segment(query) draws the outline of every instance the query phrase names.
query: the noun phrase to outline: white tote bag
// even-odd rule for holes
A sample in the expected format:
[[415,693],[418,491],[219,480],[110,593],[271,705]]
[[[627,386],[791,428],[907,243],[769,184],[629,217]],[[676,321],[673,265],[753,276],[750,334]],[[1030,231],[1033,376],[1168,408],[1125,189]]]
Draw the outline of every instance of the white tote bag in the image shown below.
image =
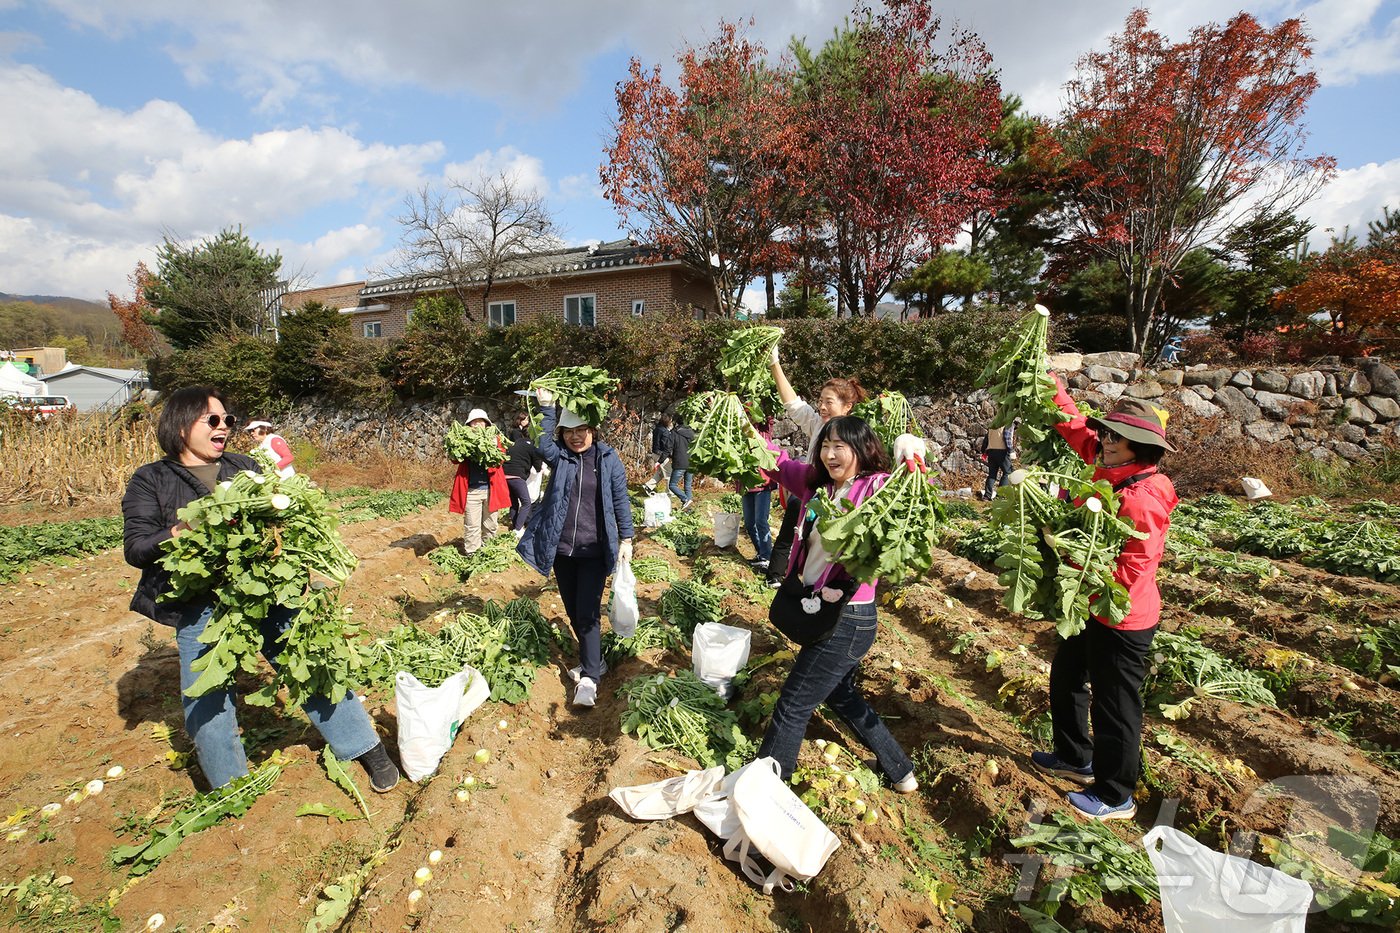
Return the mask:
[[636,579],[629,562],[620,562],[612,578],[612,592],[609,617],[612,630],[619,638],[630,638],[635,634],[639,616],[636,594]]
[[1168,826],[1157,826],[1141,839],[1158,878],[1165,933],[1304,933],[1307,913],[1312,900],[1312,889],[1307,883],[1266,866],[1210,849],[1196,840]]
[[751,649],[751,634],[749,630],[718,623],[703,623],[695,627],[692,638],[692,667],[697,677],[715,690],[721,696],[728,700],[733,691],[732,680],[749,658]]
[[660,820],[674,817],[690,811],[700,803],[716,796],[725,777],[723,765],[704,770],[692,770],[673,778],[649,784],[616,788],[609,793],[609,797],[632,818],[642,820]]
[[[800,800],[780,777],[780,766],[772,757],[756,760],[737,772],[730,798],[740,825],[739,830],[729,837],[723,850],[725,857],[738,862],[744,874],[770,894],[775,886],[787,891],[794,890],[793,881],[807,881],[817,874],[840,845],[839,840],[813,812]],[[753,858],[754,850],[772,864],[772,870],[765,874]]]

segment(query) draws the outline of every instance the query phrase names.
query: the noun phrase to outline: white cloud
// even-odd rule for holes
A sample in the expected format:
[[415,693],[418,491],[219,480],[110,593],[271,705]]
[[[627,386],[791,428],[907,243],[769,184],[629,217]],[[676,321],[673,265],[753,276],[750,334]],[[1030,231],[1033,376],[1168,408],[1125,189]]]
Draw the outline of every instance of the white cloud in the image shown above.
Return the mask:
[[[138,260],[150,261],[163,233],[198,239],[228,226],[243,225],[257,240],[257,230],[294,220],[321,207],[367,202],[375,209],[401,196],[444,151],[439,143],[397,146],[362,141],[340,129],[303,127],[259,133],[244,139],[224,139],[201,128],[191,114],[174,102],[155,100],[129,111],[103,106],[87,93],[62,86],[37,68],[0,63],[0,125],[19,128],[0,149],[0,202],[6,210],[2,233],[9,247],[0,250],[0,280],[8,292],[75,294],[88,297],[119,289]],[[308,261],[343,264],[353,241],[377,243],[383,235],[362,224],[349,226],[302,248]]]
[[1381,219],[1383,207],[1400,208],[1400,157],[1382,164],[1372,163],[1340,171],[1314,199],[1297,212],[1315,223],[1310,245],[1315,249],[1324,249],[1334,231],[1339,236],[1348,226],[1351,233],[1364,240],[1368,222]]
[[445,179],[467,183],[480,181],[503,175],[515,183],[518,189],[544,196],[548,194],[550,186],[542,162],[538,157],[524,153],[512,146],[505,146],[496,150],[486,150],[478,153],[469,160],[447,164],[442,172]]

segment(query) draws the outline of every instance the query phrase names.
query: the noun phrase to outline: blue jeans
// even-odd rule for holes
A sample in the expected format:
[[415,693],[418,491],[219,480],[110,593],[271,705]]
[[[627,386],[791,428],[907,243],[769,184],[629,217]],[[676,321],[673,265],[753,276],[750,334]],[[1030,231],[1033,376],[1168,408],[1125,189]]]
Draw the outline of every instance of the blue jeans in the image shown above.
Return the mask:
[[[184,691],[196,682],[198,674],[191,670],[192,663],[213,647],[197,641],[212,616],[212,606],[196,607],[181,619],[176,628],[176,640],[180,658],[180,682],[186,729],[193,743],[201,767],[212,788],[219,788],[248,773],[246,756],[239,733],[233,688],[216,689],[197,697],[186,696]],[[368,713],[352,692],[335,704],[325,697],[313,697],[304,704],[304,711],[340,760],[356,759],[380,743]],[[281,647],[278,641],[291,619],[292,611],[278,607],[262,622],[263,654],[275,670]]]
[[519,531],[525,528],[527,524],[532,505],[529,492],[527,479],[507,475],[507,484],[510,496],[511,506],[508,518],[513,530]]
[[[692,482],[694,474],[687,470],[678,470],[672,469],[669,487],[670,492],[678,498],[684,506],[692,500]],[[682,492],[682,481],[684,490]]]
[[770,560],[773,546],[769,523],[772,489],[766,489],[758,491],[745,492],[741,499],[743,517],[745,530],[756,550],[758,559],[765,561]]
[[912,773],[913,764],[895,738],[862,696],[855,684],[860,662],[874,644],[877,625],[875,604],[847,605],[830,639],[800,649],[784,685],[758,753],[759,757],[771,756],[779,762],[784,780],[789,779],[794,771],[801,743],[815,708],[824,702],[876,756],[880,768],[893,783]]
[[609,571],[602,558],[574,557],[558,555],[553,563],[562,603],[579,644],[581,675],[599,682],[602,674],[601,633],[601,604]]

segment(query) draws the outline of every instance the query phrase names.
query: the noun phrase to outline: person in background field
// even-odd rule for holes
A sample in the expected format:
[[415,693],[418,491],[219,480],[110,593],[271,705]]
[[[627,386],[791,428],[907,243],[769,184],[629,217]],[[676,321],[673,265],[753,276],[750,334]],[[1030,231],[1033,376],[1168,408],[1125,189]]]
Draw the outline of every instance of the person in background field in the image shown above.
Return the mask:
[[284,479],[296,474],[293,465],[294,456],[285,439],[273,432],[273,427],[270,422],[263,420],[256,420],[249,423],[246,429],[251,435],[258,449],[265,450],[273,459],[278,475]]
[[681,511],[689,510],[693,502],[692,485],[694,474],[688,469],[689,447],[695,436],[694,430],[677,417],[668,438],[667,457],[671,462],[671,469],[669,491],[681,501]]
[[530,440],[527,432],[529,414],[521,410],[513,416],[513,425],[507,435],[509,446],[507,452],[508,458],[503,467],[510,495],[510,507],[509,522],[518,541],[523,535],[528,519],[532,501],[529,489],[529,478],[532,470],[542,468],[545,463],[544,457]]
[[[131,478],[122,500],[125,560],[142,571],[130,608],[158,623],[174,627],[180,667],[180,695],[186,727],[202,769],[212,788],[219,788],[248,773],[246,756],[239,734],[233,689],[214,690],[193,698],[184,693],[198,678],[191,665],[214,646],[199,641],[215,608],[211,597],[176,603],[161,599],[170,589],[168,572],[159,566],[163,542],[189,529],[176,512],[242,470],[258,470],[258,464],[250,457],[225,451],[238,419],[226,412],[224,395],[210,387],[188,387],[172,393],[164,402],[157,428],[157,439],[166,457],[140,467]],[[369,774],[373,790],[385,793],[397,784],[400,774],[378,737],[367,711],[352,692],[337,704],[322,695],[308,700],[302,709],[340,760],[357,759]],[[280,653],[279,642],[294,615],[290,610],[275,606],[261,624],[264,657],[276,667]]]
[[[736,483],[736,490],[741,496],[741,507],[745,530],[755,549],[755,557],[750,561],[750,565],[758,575],[766,576],[769,570],[772,550],[772,538],[770,527],[771,499],[773,490],[777,488],[776,476],[766,478],[759,484],[747,489],[743,488]],[[765,442],[770,442],[773,420],[770,416],[764,424],[754,424]]]
[[658,419],[652,430],[651,451],[654,461],[654,467],[651,476],[644,484],[644,489],[650,494],[655,492],[658,484],[666,479],[670,442],[670,436],[673,424],[672,416],[663,413]]
[[1015,430],[1018,420],[1000,429],[988,428],[984,441],[984,458],[988,471],[988,476],[980,498],[986,500],[994,498],[997,486],[1006,485],[1011,462],[1014,458]]
[[1093,480],[1108,480],[1120,497],[1119,516],[1148,537],[1128,540],[1117,559],[1114,578],[1129,590],[1131,610],[1118,626],[1091,617],[1084,631],[1060,643],[1050,669],[1050,700],[1054,741],[1053,751],[1034,751],[1030,759],[1037,768],[1086,786],[1085,791],[1068,793],[1067,801],[1079,815],[1099,820],[1132,818],[1137,811],[1133,796],[1140,770],[1140,743],[1144,706],[1141,690],[1147,671],[1152,641],[1160,620],[1161,600],[1156,578],[1177,497],[1173,484],[1157,467],[1165,452],[1175,450],[1166,437],[1167,412],[1141,399],[1122,398],[1102,418],[1085,418],[1057,378],[1056,404],[1072,419],[1055,427],[1085,461],[1094,465]]
[[[912,761],[860,692],[860,663],[875,643],[878,623],[875,601],[878,580],[856,585],[840,564],[835,562],[814,521],[808,520],[797,540],[788,572],[815,589],[855,589],[829,638],[800,648],[783,685],[757,756],[771,756],[779,763],[783,780],[790,780],[813,712],[823,703],[835,713],[876,756],[878,767],[897,793],[913,793],[918,786]],[[814,433],[818,457],[810,465],[779,450],[777,472],[782,487],[791,491],[804,515],[811,498],[822,489],[835,501],[845,498],[858,505],[890,479],[891,460],[884,444],[863,419],[843,416],[830,419]],[[907,434],[897,437],[894,454],[902,470],[907,459],[927,455],[923,440]]]
[[[803,462],[812,463],[817,452],[815,439],[822,426],[833,418],[848,415],[855,406],[867,398],[867,394],[856,379],[833,378],[826,381],[821,387],[815,409],[796,394],[781,367],[776,344],[771,355],[771,371],[787,416],[809,437],[809,449]],[[800,514],[795,496],[789,496],[778,534],[773,543],[768,571],[768,582],[771,588],[778,588],[786,571]]]
[[606,671],[601,654],[602,599],[607,579],[618,564],[631,562],[633,530],[625,469],[615,449],[598,439],[598,430],[571,411],[555,408],[553,394],[540,388],[536,394],[543,413],[543,430],[537,446],[551,468],[551,480],[538,506],[532,513],[517,551],[527,564],[546,577],[554,571],[560,596],[579,644],[580,664],[569,672],[577,684],[572,702],[574,706],[594,707],[599,681]]
[[[502,465],[485,466],[468,461],[459,463],[449,502],[449,512],[464,515],[463,552],[469,556],[481,547],[484,537],[492,537],[499,531],[495,511],[510,507],[510,494]],[[468,415],[467,424],[472,427],[485,427],[491,424],[486,412],[479,408],[473,408]]]

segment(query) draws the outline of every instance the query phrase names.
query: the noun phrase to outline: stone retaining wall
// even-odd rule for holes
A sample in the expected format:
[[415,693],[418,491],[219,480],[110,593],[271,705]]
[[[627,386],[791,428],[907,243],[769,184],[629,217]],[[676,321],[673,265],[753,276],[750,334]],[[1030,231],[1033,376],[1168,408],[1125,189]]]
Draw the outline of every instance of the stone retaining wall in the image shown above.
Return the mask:
[[[1306,367],[1237,369],[1203,365],[1157,369],[1142,367],[1139,355],[1123,352],[1088,354],[1062,354],[1050,359],[1075,396],[1103,409],[1122,396],[1151,399],[1179,413],[1172,436],[1187,438],[1207,434],[1238,438],[1252,446],[1288,445],[1297,453],[1320,459],[1335,457],[1358,462],[1400,440],[1400,378],[1390,366],[1378,360],[1325,358]],[[452,419],[464,419],[471,408],[482,406],[499,424],[518,401],[503,404],[491,399],[463,399],[448,403],[423,403],[401,407],[383,415],[343,411],[324,404],[300,407],[277,426],[288,438],[308,437],[329,448],[350,452],[374,449],[417,460],[442,457],[441,439]],[[973,474],[980,469],[975,449],[995,411],[984,390],[963,395],[911,396],[909,401],[944,473]],[[628,415],[606,426],[604,435],[633,467],[645,464],[655,412]],[[775,440],[797,454],[806,452],[807,437],[785,418],[775,426]]]

